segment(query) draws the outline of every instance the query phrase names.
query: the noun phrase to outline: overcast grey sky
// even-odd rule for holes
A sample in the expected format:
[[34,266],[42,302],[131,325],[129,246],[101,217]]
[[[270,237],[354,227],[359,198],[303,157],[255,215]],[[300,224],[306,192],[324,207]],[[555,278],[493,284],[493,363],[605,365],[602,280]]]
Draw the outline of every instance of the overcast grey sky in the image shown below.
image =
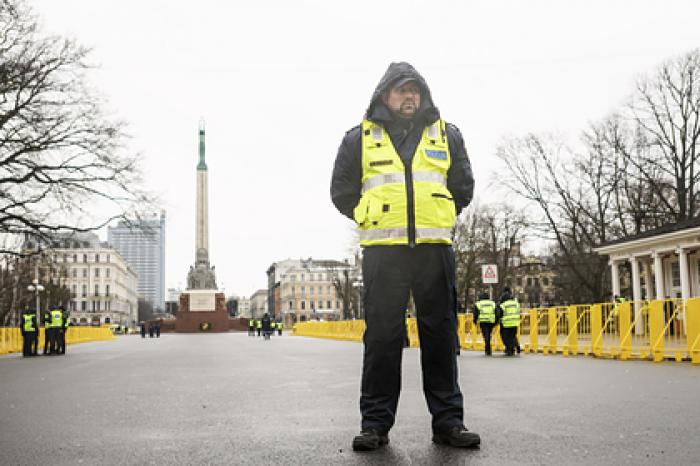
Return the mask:
[[341,258],[347,253],[352,222],[336,212],[329,199],[329,180],[337,148],[346,130],[359,123],[374,88],[390,61],[409,61],[424,75],[443,117],[461,128],[474,169],[477,193],[484,202],[490,200],[489,182],[498,165],[494,152],[501,136],[536,131],[560,131],[575,139],[588,122],[601,118],[621,104],[632,89],[635,78],[667,59],[686,52],[700,45],[700,1],[384,1],[258,0],[251,2],[149,0],[29,0],[48,32],[65,34],[94,49],[91,59],[101,67],[90,76],[107,99],[111,112],[130,123],[131,149],[143,154],[143,167],[148,188],[160,195],[167,213],[166,285],[182,286],[194,258],[195,169],[197,161],[197,124],[201,115],[206,121],[210,193],[210,252],[219,283],[230,293],[246,295],[266,286],[265,270],[273,261],[298,257]]

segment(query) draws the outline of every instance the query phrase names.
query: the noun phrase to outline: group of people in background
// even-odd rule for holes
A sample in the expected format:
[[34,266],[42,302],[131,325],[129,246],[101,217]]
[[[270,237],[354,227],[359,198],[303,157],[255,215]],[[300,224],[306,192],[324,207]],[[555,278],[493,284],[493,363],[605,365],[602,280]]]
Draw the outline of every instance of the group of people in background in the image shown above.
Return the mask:
[[283,327],[283,323],[280,321],[276,321],[266,312],[261,319],[249,319],[248,336],[255,336],[257,331],[257,337],[263,336],[266,341],[273,335],[274,335],[275,329],[280,337],[282,335]]
[[479,295],[479,299],[474,305],[473,309],[474,321],[479,324],[484,340],[484,349],[487,356],[492,355],[491,336],[493,329],[496,325],[500,325],[500,335],[505,347],[505,356],[514,356],[516,353],[520,355],[521,349],[518,340],[517,333],[520,322],[520,306],[517,300],[513,296],[510,288],[506,287],[503,292],[498,302],[491,300],[488,293],[483,292]]
[[146,322],[142,321],[139,323],[141,338],[145,338],[147,331],[150,339],[154,337],[160,338],[161,328],[158,322],[154,323],[150,323],[146,324]]
[[[65,354],[66,350],[66,336],[70,325],[69,314],[62,305],[47,312],[43,316],[42,323],[44,327],[44,355]],[[23,357],[38,356],[39,340],[39,320],[36,310],[28,309],[23,312],[20,327],[21,334],[23,338]]]

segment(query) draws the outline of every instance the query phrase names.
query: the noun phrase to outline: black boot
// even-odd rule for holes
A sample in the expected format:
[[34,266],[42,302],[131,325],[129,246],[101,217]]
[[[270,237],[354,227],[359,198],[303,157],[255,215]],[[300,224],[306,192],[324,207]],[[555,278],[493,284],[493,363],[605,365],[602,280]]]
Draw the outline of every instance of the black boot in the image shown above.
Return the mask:
[[479,447],[480,443],[480,437],[478,434],[468,431],[465,427],[461,426],[462,427],[454,427],[448,431],[443,433],[434,433],[432,439],[433,443],[447,445],[454,447],[463,448]]
[[382,446],[386,445],[390,442],[387,433],[381,433],[374,429],[368,429],[360,432],[360,434],[353,439],[352,447],[354,451],[372,451],[377,449]]

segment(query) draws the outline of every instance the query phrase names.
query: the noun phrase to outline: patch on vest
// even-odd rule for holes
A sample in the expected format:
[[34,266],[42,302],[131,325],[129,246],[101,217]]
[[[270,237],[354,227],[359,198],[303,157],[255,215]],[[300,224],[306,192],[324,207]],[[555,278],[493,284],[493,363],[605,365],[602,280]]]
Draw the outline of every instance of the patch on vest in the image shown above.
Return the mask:
[[383,137],[382,132],[382,128],[374,126],[373,128],[372,126],[372,139],[375,141],[381,141]]
[[440,160],[447,160],[447,152],[442,150],[432,150],[426,149],[425,152],[428,157]]
[[381,166],[390,165],[394,162],[391,160],[379,160],[375,161],[371,161],[369,164],[370,167]]

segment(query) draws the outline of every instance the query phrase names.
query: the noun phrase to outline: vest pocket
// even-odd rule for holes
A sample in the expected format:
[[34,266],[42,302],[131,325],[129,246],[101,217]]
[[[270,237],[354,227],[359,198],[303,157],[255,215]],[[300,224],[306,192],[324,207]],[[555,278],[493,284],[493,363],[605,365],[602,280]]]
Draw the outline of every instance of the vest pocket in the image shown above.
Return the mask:
[[434,192],[431,194],[436,211],[436,216],[439,223],[440,227],[450,227],[454,226],[456,215],[454,202],[452,196],[444,193]]

